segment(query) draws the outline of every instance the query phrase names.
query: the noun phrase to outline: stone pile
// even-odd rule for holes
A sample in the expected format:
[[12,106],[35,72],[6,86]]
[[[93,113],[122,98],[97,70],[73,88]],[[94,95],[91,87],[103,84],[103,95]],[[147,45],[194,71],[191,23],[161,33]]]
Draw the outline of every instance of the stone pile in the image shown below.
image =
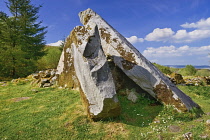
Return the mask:
[[184,80],[186,85],[191,86],[199,86],[210,85],[210,76],[206,76],[208,77],[185,77]]
[[[152,97],[166,105],[172,105],[179,111],[187,111],[193,108],[201,108],[180,90],[150,62],[129,42],[118,32],[96,13],[92,9],[88,9],[79,13],[80,21],[85,26],[79,26],[75,27],[67,38],[57,69],[58,81],[58,86],[66,87],[75,89],[79,89],[82,97],[87,109],[88,116],[93,119],[96,120],[104,119],[108,117],[114,117],[120,115],[120,106],[115,92],[121,87],[128,86],[127,81],[133,85],[145,91],[147,95]],[[115,72],[120,71],[121,76]],[[129,79],[125,81],[123,78]],[[123,84],[117,84],[123,82]]]
[[169,77],[170,80],[175,84],[184,84],[185,82],[181,74],[176,73],[172,73]]
[[31,83],[33,85],[38,85],[38,87],[49,87],[55,84],[56,82],[56,69],[50,69],[46,70],[40,71],[36,73],[34,73],[28,76],[29,77],[33,79]]

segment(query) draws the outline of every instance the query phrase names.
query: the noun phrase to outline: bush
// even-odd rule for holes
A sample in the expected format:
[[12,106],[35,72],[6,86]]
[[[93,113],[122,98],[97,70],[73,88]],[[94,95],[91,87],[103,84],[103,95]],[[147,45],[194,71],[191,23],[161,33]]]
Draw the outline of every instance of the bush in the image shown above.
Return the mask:
[[61,53],[62,52],[60,48],[58,47],[47,46],[45,49],[46,53],[46,55],[45,55],[40,59],[38,60],[37,64],[38,70],[53,69],[55,69],[57,67],[58,63]]
[[180,69],[178,72],[180,74],[184,76],[192,76],[196,74],[197,70],[195,69],[196,68],[191,65],[186,65],[185,68]]

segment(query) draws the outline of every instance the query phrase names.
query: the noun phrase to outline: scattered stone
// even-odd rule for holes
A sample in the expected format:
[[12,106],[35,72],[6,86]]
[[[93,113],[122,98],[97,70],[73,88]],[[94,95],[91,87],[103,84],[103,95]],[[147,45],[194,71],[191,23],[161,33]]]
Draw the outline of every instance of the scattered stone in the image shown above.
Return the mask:
[[7,84],[3,84],[0,86],[7,86]]
[[192,136],[192,132],[188,132],[184,134],[183,133],[183,137],[187,140],[192,140],[193,139]]
[[11,99],[12,101],[17,102],[25,100],[31,99],[31,97],[21,97],[17,98]]
[[37,93],[38,91],[39,90],[33,89],[30,91]]
[[210,112],[207,112],[206,115],[210,116]]
[[43,87],[50,87],[51,85],[51,83],[44,83]]
[[210,125],[210,120],[209,118],[206,122],[207,125]]
[[209,83],[210,75],[209,77],[195,76],[197,77],[193,76],[187,76],[183,78],[185,79],[184,80],[187,86],[200,86],[209,85]]
[[203,135],[198,136],[203,139],[207,139],[208,137],[208,135],[206,134],[201,134]]
[[175,125],[171,125],[170,127],[169,125],[169,130],[172,132],[179,132],[180,131],[180,127]]
[[136,92],[132,91],[128,94],[127,99],[133,102],[134,103],[136,103],[138,100],[138,98],[136,94],[138,94]]
[[205,120],[201,119],[198,119],[194,121],[198,122],[203,122]]

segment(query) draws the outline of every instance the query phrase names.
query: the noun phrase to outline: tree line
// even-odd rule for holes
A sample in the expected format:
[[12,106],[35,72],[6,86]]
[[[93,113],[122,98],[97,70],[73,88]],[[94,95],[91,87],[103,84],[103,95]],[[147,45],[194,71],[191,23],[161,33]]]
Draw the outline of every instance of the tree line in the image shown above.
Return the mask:
[[44,38],[47,31],[46,30],[47,27],[41,25],[43,21],[38,21],[39,18],[38,13],[41,6],[36,6],[31,4],[31,0],[8,0],[5,3],[9,10],[11,16],[9,16],[4,12],[0,10],[0,77],[7,77],[14,78],[23,77],[28,75],[37,70],[37,60],[45,54],[44,50],[45,42]]

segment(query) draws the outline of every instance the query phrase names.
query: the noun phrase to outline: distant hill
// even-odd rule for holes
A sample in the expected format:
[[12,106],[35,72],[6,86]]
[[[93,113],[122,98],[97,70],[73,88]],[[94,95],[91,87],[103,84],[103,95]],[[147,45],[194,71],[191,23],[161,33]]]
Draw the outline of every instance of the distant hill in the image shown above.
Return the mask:
[[[192,65],[197,69],[210,69],[210,66],[208,65]],[[186,65],[163,65],[165,66],[175,68],[185,68]]]

